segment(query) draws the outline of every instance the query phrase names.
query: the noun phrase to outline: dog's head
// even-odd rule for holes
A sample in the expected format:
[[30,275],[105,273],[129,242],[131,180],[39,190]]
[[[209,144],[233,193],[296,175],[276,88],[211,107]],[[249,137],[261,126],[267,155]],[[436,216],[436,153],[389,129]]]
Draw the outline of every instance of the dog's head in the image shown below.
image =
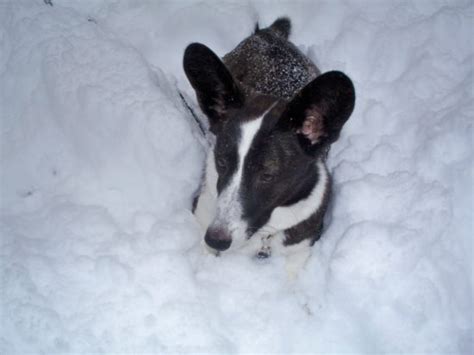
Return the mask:
[[[220,59],[208,47],[195,43],[188,46],[184,55],[184,70],[197,95],[200,106],[209,119],[210,129],[217,136],[214,151],[214,163],[218,175],[217,186],[218,198],[216,215],[205,236],[206,243],[214,249],[225,250],[232,245],[239,245],[257,233],[270,233],[276,228],[271,218],[276,209],[282,211],[307,198],[320,179],[321,167],[317,162],[330,144],[336,141],[344,124],[352,113],[355,99],[354,87],[350,79],[343,73],[334,71],[321,75],[309,83],[289,101],[258,94],[246,94]],[[295,225],[289,220],[287,228]],[[278,228],[285,227],[283,221]]]

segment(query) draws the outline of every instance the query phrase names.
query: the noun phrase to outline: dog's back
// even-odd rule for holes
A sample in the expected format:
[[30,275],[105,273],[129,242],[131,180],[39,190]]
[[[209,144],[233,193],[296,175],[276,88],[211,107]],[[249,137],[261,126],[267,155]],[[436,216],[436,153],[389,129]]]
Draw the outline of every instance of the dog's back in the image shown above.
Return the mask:
[[320,73],[317,67],[288,40],[291,28],[290,20],[286,18],[278,18],[269,28],[255,30],[254,34],[245,39],[233,50],[223,57],[223,61],[232,74],[242,85],[244,91],[252,90],[262,94],[270,95],[280,98],[289,99]]

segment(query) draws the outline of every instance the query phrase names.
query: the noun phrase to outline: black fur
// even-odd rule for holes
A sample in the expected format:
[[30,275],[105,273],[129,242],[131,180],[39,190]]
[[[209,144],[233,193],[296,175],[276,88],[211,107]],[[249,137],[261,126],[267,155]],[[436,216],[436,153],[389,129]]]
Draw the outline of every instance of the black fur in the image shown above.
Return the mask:
[[310,112],[316,112],[321,115],[324,132],[321,132],[322,138],[315,144],[311,143],[303,134],[298,133],[298,138],[305,151],[311,154],[329,145],[337,140],[344,124],[348,119],[353,111],[355,100],[355,91],[352,82],[344,73],[337,71],[331,71],[319,76],[301,90],[291,101],[282,115],[277,126],[279,130],[298,132],[302,127]]
[[316,77],[320,73],[318,69],[297,47],[287,40],[291,28],[290,21],[286,18],[279,18],[268,28],[260,29],[237,45],[235,49],[223,57],[223,61],[236,80],[240,83],[245,94],[249,96],[258,93],[269,95],[280,98],[289,99],[300,89]]
[[244,97],[237,84],[228,70],[219,58],[207,47],[199,43],[193,43],[187,47],[184,54],[183,65],[186,74],[197,95],[200,107],[210,120],[211,130],[222,116],[231,108],[238,108],[242,106],[244,101]]
[[273,31],[278,35],[284,38],[284,39],[288,39],[290,35],[291,31],[291,24],[290,20],[286,17],[281,17],[283,18],[279,18],[268,28]]

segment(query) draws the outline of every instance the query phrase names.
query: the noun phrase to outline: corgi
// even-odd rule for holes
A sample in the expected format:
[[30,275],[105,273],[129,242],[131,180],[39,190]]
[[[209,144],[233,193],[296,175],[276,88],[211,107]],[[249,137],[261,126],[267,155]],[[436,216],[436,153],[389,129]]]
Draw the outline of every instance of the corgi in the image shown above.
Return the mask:
[[325,163],[330,145],[338,139],[343,126],[353,112],[355,101],[355,90],[351,79],[342,72],[332,71],[323,74],[289,39],[291,24],[289,18],[279,18],[269,27],[262,29],[257,26],[254,33],[221,59],[210,49],[201,43],[192,43],[185,50],[183,61],[184,71],[196,94],[198,103],[209,122],[209,129],[215,138],[208,156],[204,183],[194,213],[205,229],[204,241],[209,248],[218,253],[251,245],[252,252],[259,258],[269,258],[275,246],[281,250],[295,246],[299,249],[308,249],[322,236],[324,215],[331,197],[331,178]]

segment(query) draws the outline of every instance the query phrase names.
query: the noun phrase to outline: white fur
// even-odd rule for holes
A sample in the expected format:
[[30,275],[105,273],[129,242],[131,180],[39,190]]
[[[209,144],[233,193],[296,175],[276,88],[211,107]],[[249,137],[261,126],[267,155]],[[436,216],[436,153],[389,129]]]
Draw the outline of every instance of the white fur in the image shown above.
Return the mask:
[[241,137],[238,148],[238,157],[237,168],[228,185],[226,186],[217,199],[217,209],[215,218],[211,225],[215,227],[223,227],[231,233],[232,243],[231,247],[241,246],[246,241],[246,231],[248,226],[247,222],[242,219],[242,206],[239,197],[239,193],[242,179],[244,162],[255,136],[259,130],[265,115],[268,111],[266,111],[263,115],[256,119],[245,123],[241,125]]
[[271,239],[272,245],[272,255],[280,255],[285,256],[286,266],[286,271],[289,279],[292,280],[296,279],[299,271],[305,267],[307,261],[311,254],[312,249],[310,239],[306,239],[297,244],[286,246],[283,244],[285,237],[284,233],[281,231],[274,235]]
[[197,205],[194,213],[197,220],[205,232],[216,215],[217,193],[217,188],[216,188],[218,176],[215,165],[213,146],[208,153],[206,165],[205,180],[201,190]]
[[283,207],[278,207],[273,211],[269,220],[258,232],[260,234],[272,234],[276,232],[285,230],[292,227],[309,218],[322,204],[327,187],[328,179],[328,173],[325,165],[320,159],[315,163],[318,165],[319,179],[309,196],[293,205]]

